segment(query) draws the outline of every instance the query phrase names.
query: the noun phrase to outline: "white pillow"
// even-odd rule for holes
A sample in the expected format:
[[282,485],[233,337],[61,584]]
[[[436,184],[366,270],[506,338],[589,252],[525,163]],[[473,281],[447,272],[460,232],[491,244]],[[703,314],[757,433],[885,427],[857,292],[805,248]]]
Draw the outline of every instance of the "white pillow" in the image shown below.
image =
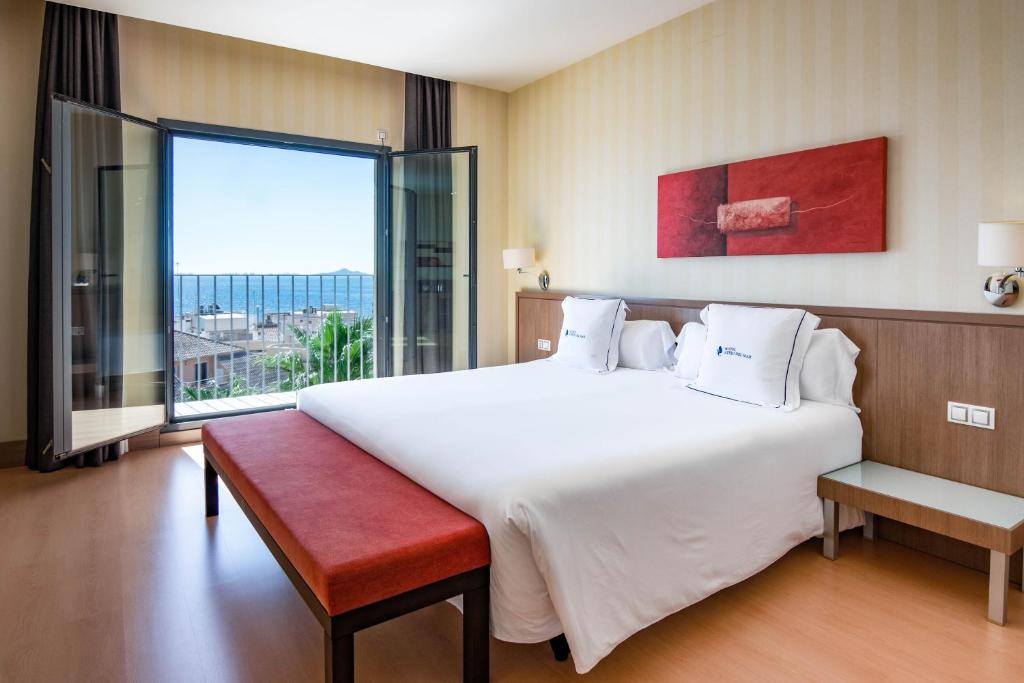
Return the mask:
[[619,344],[619,366],[644,370],[659,370],[669,365],[671,360],[670,352],[675,340],[671,327],[666,321],[646,320],[624,321]]
[[587,299],[569,296],[562,301],[563,321],[557,352],[550,357],[555,360],[577,368],[608,372],[617,368],[619,351],[619,339],[626,312],[625,302],[620,299]]
[[857,371],[855,362],[860,350],[841,330],[833,328],[814,330],[811,337],[800,375],[800,393],[802,399],[818,401],[830,404],[848,407],[859,413],[860,409],[854,404],[853,393],[853,386]]
[[684,379],[693,380],[697,378],[705,345],[707,329],[705,325],[695,322],[685,323],[676,341],[677,345],[675,352],[676,362],[675,375]]
[[687,386],[693,389],[725,398],[789,411],[800,407],[800,372],[812,332],[821,319],[800,309],[763,308],[710,304],[701,314],[707,325],[707,337],[697,379]]

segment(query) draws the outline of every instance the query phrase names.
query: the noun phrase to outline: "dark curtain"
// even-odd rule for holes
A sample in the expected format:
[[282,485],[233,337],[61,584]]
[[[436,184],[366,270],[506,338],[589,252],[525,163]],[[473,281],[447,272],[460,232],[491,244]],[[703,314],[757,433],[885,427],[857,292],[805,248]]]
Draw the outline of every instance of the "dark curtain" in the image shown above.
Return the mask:
[[449,81],[406,73],[405,113],[404,142],[406,151],[415,151],[433,149],[442,149],[451,147],[451,85]]
[[[404,328],[406,332],[404,365],[406,374],[450,371],[453,366],[453,257],[452,170],[450,156],[441,154],[410,157],[405,160],[406,215],[407,225],[404,319]],[[451,84],[447,81],[407,73],[405,107],[405,151],[451,148]]]
[[[64,463],[54,460],[53,443],[53,355],[51,328],[53,294],[51,287],[53,244],[51,236],[51,177],[52,95],[60,94],[113,109],[120,109],[117,15],[47,2],[45,9],[38,87],[30,229],[30,254],[28,296],[28,425],[26,465],[44,472],[57,469]],[[80,459],[95,465],[117,453],[115,445],[87,454]]]

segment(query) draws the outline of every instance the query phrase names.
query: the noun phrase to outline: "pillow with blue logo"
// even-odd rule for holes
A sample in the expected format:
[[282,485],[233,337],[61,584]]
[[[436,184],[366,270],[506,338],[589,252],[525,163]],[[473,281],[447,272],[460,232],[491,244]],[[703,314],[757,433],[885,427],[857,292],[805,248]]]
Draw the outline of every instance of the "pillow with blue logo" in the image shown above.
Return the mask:
[[618,366],[619,342],[626,311],[625,302],[620,299],[589,299],[569,296],[562,301],[563,321],[556,353],[552,355],[551,359],[577,368],[609,373]]
[[800,374],[812,333],[821,321],[818,317],[800,309],[750,307],[718,304],[710,304],[700,315],[707,328],[707,336],[697,378],[687,386],[698,391],[742,402],[789,411],[798,408],[800,403]]

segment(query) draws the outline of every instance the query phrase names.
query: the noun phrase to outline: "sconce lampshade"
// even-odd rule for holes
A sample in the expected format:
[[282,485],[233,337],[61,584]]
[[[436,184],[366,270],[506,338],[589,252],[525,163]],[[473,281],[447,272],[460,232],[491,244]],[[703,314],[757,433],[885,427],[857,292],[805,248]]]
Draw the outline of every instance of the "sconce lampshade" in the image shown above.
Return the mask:
[[1024,221],[999,221],[995,222],[980,223],[978,227],[978,264],[984,266],[1024,266]]
[[503,263],[505,269],[515,269],[530,268],[535,265],[535,252],[534,248],[511,248],[503,250]]

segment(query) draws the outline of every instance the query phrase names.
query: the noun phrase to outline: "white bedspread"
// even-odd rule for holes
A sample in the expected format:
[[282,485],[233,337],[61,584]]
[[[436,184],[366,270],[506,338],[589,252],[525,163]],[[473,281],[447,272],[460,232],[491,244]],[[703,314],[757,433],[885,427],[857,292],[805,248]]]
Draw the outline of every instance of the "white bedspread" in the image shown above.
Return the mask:
[[600,376],[546,361],[452,373],[322,385],[298,392],[298,408],[480,521],[489,533],[492,552],[492,627],[495,637],[512,642],[539,642],[565,632],[579,673],[587,672],[624,639],[652,623],[764,569],[796,545],[823,532],[822,505],[816,494],[816,475],[860,460],[862,431],[858,416],[849,409],[807,401],[791,413],[750,406],[686,389],[668,373],[622,369]]

